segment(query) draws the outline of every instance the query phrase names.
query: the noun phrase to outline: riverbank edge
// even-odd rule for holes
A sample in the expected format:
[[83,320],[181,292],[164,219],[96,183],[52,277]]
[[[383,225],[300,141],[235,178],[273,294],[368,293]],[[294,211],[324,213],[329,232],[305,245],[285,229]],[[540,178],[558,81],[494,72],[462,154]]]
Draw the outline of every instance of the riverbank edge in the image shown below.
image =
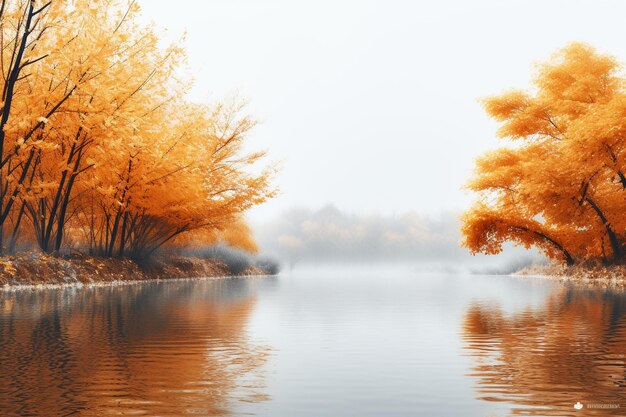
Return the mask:
[[547,279],[589,287],[598,288],[613,288],[626,289],[626,266],[582,265],[569,266],[549,263],[541,265],[532,265],[521,269],[511,274],[511,276],[533,277]]
[[55,257],[43,254],[29,254],[20,256],[9,256],[0,258],[0,290],[54,288],[70,286],[101,286],[169,280],[263,276],[273,275],[257,267],[250,267],[237,273],[231,271],[223,261],[216,259],[206,259],[193,257],[171,256],[151,260],[147,262],[139,262],[129,259],[120,259],[91,257],[80,254],[65,258]]

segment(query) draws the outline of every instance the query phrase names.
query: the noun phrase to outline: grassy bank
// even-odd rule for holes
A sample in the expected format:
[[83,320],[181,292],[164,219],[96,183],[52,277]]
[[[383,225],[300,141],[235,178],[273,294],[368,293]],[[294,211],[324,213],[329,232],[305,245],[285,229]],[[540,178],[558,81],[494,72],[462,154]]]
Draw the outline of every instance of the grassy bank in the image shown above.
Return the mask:
[[512,275],[531,276],[537,276],[594,287],[605,288],[626,288],[626,266],[620,265],[608,266],[596,264],[583,264],[572,266],[568,266],[560,264],[547,264],[545,265],[532,265],[516,272]]
[[130,259],[101,258],[88,256],[78,253],[63,257],[55,257],[37,253],[15,256],[0,257],[0,287],[7,287],[25,285],[56,285],[110,283],[125,281],[136,281],[160,279],[178,279],[183,278],[237,276],[244,275],[272,275],[276,273],[276,269],[266,268],[261,265],[249,264],[235,268],[229,259],[205,258],[190,256],[165,256],[145,262],[137,262]]

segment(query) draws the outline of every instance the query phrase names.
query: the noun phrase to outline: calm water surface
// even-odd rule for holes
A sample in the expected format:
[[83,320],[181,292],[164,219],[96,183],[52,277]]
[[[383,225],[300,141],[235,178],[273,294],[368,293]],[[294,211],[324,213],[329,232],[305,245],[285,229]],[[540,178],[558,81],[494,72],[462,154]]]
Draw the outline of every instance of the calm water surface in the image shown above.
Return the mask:
[[[297,271],[273,278],[178,281],[114,287],[10,292],[0,293],[0,416],[114,416],[118,415],[185,416],[254,415],[261,416],[535,416],[626,415],[626,295],[613,292],[575,289],[544,280],[501,277],[429,274],[408,270],[341,269]],[[622,409],[573,409],[577,400],[585,404],[620,404]]]

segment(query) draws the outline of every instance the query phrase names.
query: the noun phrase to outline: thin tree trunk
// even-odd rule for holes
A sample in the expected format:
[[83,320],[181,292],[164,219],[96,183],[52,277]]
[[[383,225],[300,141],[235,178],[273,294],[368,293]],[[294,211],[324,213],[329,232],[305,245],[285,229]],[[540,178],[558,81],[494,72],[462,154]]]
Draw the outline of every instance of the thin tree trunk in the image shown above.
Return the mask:
[[610,223],[607,219],[602,211],[596,203],[592,199],[585,195],[585,201],[589,204],[600,219],[602,223],[605,227],[609,240],[610,245],[613,253],[613,261],[618,263],[622,261],[623,257],[623,252],[617,235],[612,228]]
[[14,226],[11,238],[9,243],[8,250],[9,253],[14,253],[19,233],[20,224],[24,214],[25,210],[25,203],[23,202],[20,208],[16,222]]
[[523,226],[514,226],[514,230],[515,229],[522,231],[531,233],[535,235],[545,241],[551,244],[559,250],[563,256],[568,266],[571,266],[575,264],[575,259],[571,255],[564,247],[564,246],[557,241],[546,234],[542,232],[535,231]]

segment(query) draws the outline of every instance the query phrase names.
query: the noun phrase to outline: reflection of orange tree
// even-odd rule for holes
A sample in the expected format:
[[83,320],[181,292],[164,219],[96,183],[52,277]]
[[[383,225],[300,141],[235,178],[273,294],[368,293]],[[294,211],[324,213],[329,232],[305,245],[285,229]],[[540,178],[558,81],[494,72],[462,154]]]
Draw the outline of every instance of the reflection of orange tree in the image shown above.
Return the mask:
[[[616,403],[626,407],[626,361],[624,355],[626,351],[626,298],[618,295],[600,292],[588,293],[573,292],[565,289],[548,299],[546,305],[540,309],[530,309],[507,316],[498,308],[483,307],[479,304],[472,305],[466,313],[463,330],[467,353],[475,358],[475,364],[471,375],[477,378],[479,400],[514,403],[513,414],[562,416],[574,413],[573,404],[580,400],[584,403]],[[623,410],[585,410],[600,415],[623,415]]]
[[252,384],[262,378],[259,372],[267,354],[267,348],[255,346],[246,338],[245,329],[254,301],[242,281],[226,280],[191,285],[183,283],[148,287],[140,286],[30,294],[24,292],[0,301],[0,306],[11,319],[0,325],[0,415],[65,415],[73,413],[96,416],[138,412],[154,415],[222,415],[228,413],[229,401],[234,395],[252,401],[261,401],[265,399]]

